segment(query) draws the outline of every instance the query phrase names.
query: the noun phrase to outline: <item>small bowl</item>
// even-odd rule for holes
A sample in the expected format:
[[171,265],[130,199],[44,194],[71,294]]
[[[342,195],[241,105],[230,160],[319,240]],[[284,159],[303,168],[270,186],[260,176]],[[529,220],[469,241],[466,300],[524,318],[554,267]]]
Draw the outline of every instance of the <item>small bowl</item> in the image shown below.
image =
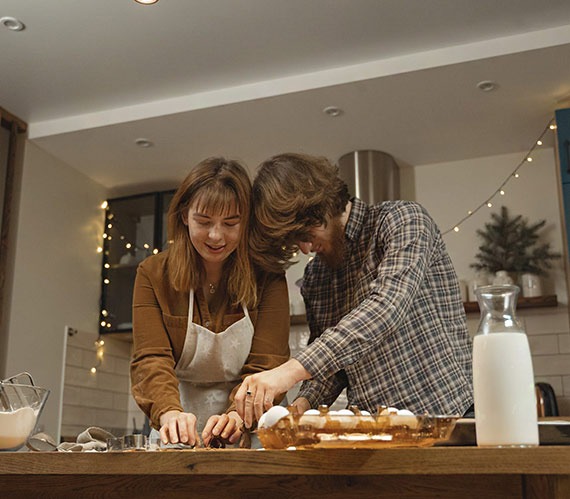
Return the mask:
[[0,451],[15,451],[25,445],[28,439],[34,432],[37,422],[44,407],[50,391],[47,389],[29,385],[6,383],[0,383]]

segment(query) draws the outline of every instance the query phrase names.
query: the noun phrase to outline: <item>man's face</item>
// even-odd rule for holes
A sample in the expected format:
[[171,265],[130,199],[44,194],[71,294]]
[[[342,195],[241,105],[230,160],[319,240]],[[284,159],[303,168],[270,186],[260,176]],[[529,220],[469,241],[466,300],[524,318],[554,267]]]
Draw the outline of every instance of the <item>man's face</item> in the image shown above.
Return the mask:
[[315,251],[329,268],[335,269],[340,267],[344,258],[344,227],[339,216],[329,220],[328,223],[313,227],[310,231],[306,241],[302,241],[296,242],[300,250],[305,254]]

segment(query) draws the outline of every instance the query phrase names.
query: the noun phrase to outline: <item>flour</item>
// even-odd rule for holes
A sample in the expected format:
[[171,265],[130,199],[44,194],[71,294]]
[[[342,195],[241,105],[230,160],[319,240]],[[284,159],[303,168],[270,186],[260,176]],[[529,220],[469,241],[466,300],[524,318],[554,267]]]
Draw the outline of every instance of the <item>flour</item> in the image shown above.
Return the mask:
[[24,407],[11,412],[4,412],[0,411],[0,449],[11,449],[21,447],[26,441],[35,426],[37,415],[37,411],[29,407]]

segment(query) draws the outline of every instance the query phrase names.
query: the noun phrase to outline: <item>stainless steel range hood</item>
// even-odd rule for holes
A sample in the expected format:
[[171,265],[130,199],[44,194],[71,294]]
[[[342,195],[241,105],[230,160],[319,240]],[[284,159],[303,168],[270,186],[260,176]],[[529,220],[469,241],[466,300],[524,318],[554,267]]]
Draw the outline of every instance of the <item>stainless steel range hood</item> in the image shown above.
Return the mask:
[[342,156],[338,161],[340,177],[347,183],[350,194],[370,204],[378,203],[382,201],[400,199],[400,181],[399,168],[393,157],[389,154],[381,151],[367,150],[349,152]]

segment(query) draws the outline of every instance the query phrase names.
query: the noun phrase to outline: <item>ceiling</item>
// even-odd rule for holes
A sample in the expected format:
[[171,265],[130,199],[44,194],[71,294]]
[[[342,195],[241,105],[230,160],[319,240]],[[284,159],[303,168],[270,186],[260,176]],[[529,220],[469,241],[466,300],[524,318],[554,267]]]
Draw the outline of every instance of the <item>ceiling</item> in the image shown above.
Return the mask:
[[[393,154],[402,164],[417,165],[527,150],[557,109],[570,103],[570,1],[537,2],[533,0],[335,0],[164,0],[147,7],[130,0],[57,0],[1,0],[0,15],[18,17],[27,27],[20,33],[0,28],[0,105],[29,123],[29,137],[41,148],[116,192],[177,183],[193,164],[210,155],[225,155],[244,160],[251,168],[270,155],[288,150],[324,155],[334,160],[354,149],[379,149]],[[475,85],[482,80],[496,81],[498,89],[482,93]],[[344,112],[335,119],[322,113],[326,106],[339,106]],[[154,142],[154,147],[138,148],[133,141],[141,136]]]

